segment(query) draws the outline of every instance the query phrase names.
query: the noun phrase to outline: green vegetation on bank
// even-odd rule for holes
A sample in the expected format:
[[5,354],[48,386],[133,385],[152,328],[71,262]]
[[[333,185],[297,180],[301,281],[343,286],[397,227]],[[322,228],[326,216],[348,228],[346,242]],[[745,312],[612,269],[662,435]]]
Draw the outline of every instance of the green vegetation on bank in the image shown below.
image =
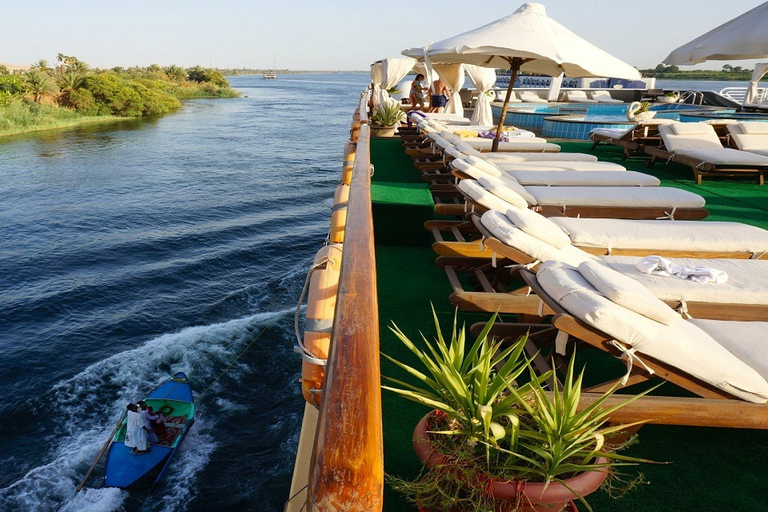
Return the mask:
[[108,70],[91,69],[87,64],[74,57],[58,54],[56,66],[49,66],[45,60],[38,61],[25,72],[10,73],[0,65],[0,136],[38,130],[113,121],[119,118],[131,118],[168,113],[180,108],[180,99],[237,97],[237,93],[218,70],[198,66],[186,69],[178,66],[161,67],[157,65],[147,67],[115,68]]
[[743,68],[739,66],[732,66],[728,64],[724,64],[721,71],[711,70],[682,70],[677,66],[666,66],[659,64],[655,68],[640,70],[643,76],[654,77],[661,79],[686,80],[738,81],[747,81],[751,80],[752,70]]

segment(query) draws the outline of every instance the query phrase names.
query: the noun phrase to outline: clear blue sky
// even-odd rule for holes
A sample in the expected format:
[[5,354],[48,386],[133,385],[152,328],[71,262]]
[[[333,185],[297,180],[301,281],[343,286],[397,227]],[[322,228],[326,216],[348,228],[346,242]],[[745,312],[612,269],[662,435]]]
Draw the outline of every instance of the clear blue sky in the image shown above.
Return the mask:
[[[119,2],[108,0],[26,0],[19,2],[0,0],[0,62],[28,65],[42,58],[52,62],[58,53],[73,55],[96,67],[168,64],[258,68],[271,67],[274,55],[278,68],[313,70],[365,70],[373,60],[399,55],[400,51],[467,31],[514,12],[523,1],[432,0],[384,2],[329,0],[216,0],[135,0]],[[548,15],[602,49],[639,68],[655,67],[673,49],[760,4],[765,0],[698,0],[694,1],[646,0],[544,0]],[[720,69],[726,62],[714,61],[696,68]],[[750,66],[751,62],[729,62],[734,65]]]

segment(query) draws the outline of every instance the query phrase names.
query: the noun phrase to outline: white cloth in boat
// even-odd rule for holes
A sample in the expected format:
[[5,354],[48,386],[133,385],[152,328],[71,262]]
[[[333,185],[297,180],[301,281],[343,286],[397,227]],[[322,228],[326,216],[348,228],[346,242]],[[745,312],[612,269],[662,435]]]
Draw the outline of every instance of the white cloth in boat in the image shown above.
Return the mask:
[[488,211],[481,218],[482,225],[496,238],[505,244],[534,260],[539,262],[558,261],[577,267],[585,261],[599,261],[616,271],[642,284],[655,296],[661,300],[739,304],[768,304],[768,260],[675,258],[675,263],[684,266],[707,266],[716,267],[726,272],[729,276],[728,282],[715,286],[706,286],[690,281],[648,275],[641,272],[636,265],[643,258],[638,256],[594,256],[573,245],[556,246],[538,237],[515,226],[509,217],[496,211]]
[[656,255],[651,255],[636,263],[636,267],[645,274],[693,281],[699,283],[712,283],[721,284],[727,282],[728,278],[728,274],[720,269],[704,265],[695,265],[689,266],[676,263],[669,259]]
[[575,245],[609,249],[649,249],[649,253],[654,250],[680,250],[702,252],[745,252],[759,255],[768,252],[768,231],[750,225],[733,222],[695,221],[678,221],[661,223],[652,220],[604,219],[552,217],[551,221],[556,224],[568,234]]
[[[613,302],[598,292],[577,269],[557,262],[551,262],[542,265],[537,274],[537,278],[544,291],[572,315],[599,330],[622,344],[675,367],[692,376],[745,400],[760,403],[768,401],[768,377],[765,346],[755,351],[751,350],[768,328],[767,322],[744,322],[722,321],[694,322],[682,319],[671,325],[664,324]],[[710,327],[710,332],[716,336],[731,329],[757,338],[715,338],[703,329],[705,325]],[[642,355],[625,352],[638,365],[642,360]],[[763,324],[756,327],[748,324]],[[668,307],[660,303],[659,308]]]
[[127,422],[125,440],[125,447],[135,448],[139,451],[146,451],[148,447],[148,433],[146,429],[146,423],[145,416],[140,412],[127,411]]

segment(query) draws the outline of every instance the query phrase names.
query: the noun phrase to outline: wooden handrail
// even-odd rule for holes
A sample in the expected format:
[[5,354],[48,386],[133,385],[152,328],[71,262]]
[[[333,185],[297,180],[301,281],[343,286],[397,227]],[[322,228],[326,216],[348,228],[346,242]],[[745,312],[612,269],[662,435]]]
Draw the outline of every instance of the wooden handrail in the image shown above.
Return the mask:
[[326,512],[334,511],[363,512],[381,511],[383,500],[383,443],[380,384],[379,340],[376,276],[370,189],[370,128],[364,124],[360,130],[350,192],[341,271],[331,345],[309,480],[307,510]]

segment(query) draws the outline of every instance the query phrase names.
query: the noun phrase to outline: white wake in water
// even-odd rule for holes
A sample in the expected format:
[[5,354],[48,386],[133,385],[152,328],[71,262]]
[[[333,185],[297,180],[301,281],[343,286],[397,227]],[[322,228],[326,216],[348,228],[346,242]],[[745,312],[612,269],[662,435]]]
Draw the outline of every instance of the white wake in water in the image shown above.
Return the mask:
[[[74,491],[114,427],[127,402],[139,400],[174,372],[182,371],[188,374],[194,389],[200,392],[223,370],[263,327],[290,312],[279,312],[253,316],[220,324],[188,328],[178,333],[162,335],[135,349],[114,355],[87,368],[79,374],[56,385],[43,399],[49,417],[56,422],[56,427],[40,441],[39,465],[28,471],[22,478],[0,491],[0,511],[35,511],[100,512],[136,509],[159,511],[178,511],[195,498],[196,475],[208,462],[217,445],[211,432],[226,411],[225,398],[212,398],[212,405],[218,417],[206,417],[204,408],[197,413],[195,423],[175,458],[164,480],[147,503],[143,503],[126,491],[112,488],[86,488],[75,496]],[[101,466],[88,485],[93,486],[103,480],[103,458]]]

